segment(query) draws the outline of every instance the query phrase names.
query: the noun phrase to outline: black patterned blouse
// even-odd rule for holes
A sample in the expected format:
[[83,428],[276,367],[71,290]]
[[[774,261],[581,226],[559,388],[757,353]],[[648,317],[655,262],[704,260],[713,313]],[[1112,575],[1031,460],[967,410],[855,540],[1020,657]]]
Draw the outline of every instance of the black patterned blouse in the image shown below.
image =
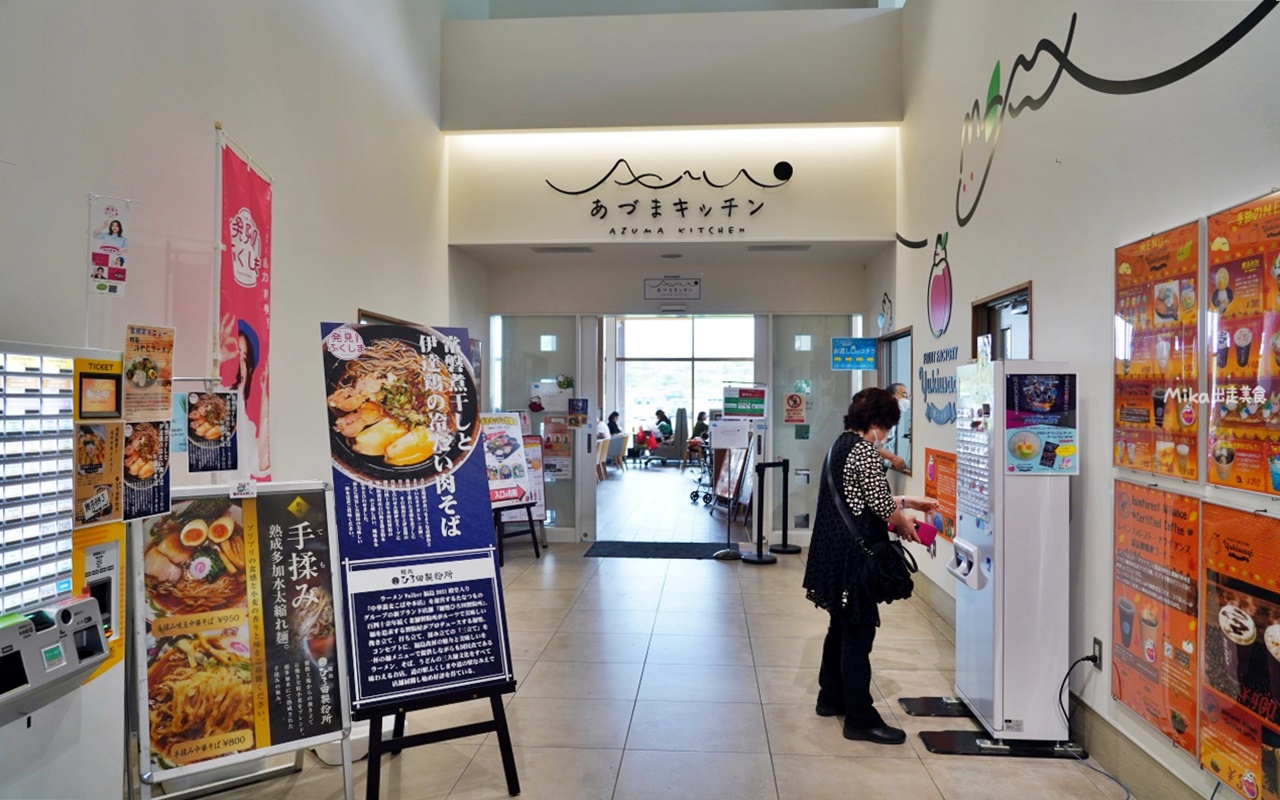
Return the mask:
[[[803,583],[808,600],[854,624],[879,625],[879,615],[875,604],[856,599],[856,593],[849,593],[855,598],[846,606],[841,602],[846,586],[846,567],[853,534],[846,527],[824,475],[821,479],[814,526]],[[881,459],[874,445],[854,433],[845,432],[836,440],[831,452],[832,463],[844,465],[834,476],[837,487],[854,517],[864,514],[863,526],[869,543],[888,539],[886,519],[893,513],[896,504],[890,492]]]

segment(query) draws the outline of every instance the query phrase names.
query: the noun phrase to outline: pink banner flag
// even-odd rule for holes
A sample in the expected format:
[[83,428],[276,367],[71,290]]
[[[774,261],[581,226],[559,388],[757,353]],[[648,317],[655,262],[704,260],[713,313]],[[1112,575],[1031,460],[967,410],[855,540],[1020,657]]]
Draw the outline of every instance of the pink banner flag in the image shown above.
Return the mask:
[[244,452],[239,460],[241,470],[260,481],[270,481],[269,414],[269,357],[271,219],[272,186],[226,143],[221,146],[220,289],[219,304],[220,377],[223,387],[240,392],[242,413],[239,435]]

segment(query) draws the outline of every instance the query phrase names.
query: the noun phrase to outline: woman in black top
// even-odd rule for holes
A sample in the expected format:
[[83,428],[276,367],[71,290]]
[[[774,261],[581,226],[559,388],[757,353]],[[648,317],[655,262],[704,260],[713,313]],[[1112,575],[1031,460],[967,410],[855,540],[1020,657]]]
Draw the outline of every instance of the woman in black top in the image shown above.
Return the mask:
[[878,450],[889,431],[899,422],[900,408],[892,393],[874,387],[855,394],[844,420],[845,432],[835,441],[828,466],[842,498],[832,497],[824,477],[820,486],[814,529],[803,583],[809,600],[830,613],[830,624],[824,643],[816,711],[821,716],[845,715],[844,738],[898,745],[906,740],[902,730],[887,725],[872,704],[870,656],[879,617],[876,604],[860,599],[855,587],[846,586],[845,569],[853,538],[835,503],[846,502],[852,516],[867,515],[864,531],[870,543],[887,540],[889,522],[905,541],[918,542],[914,521],[904,513],[908,509],[930,513],[938,506],[935,499],[891,496]]
[[690,435],[690,438],[704,439],[709,430],[709,425],[707,422],[707,412],[703,411],[698,413],[694,426]]
[[607,419],[607,424],[609,433],[611,436],[621,434],[622,431],[618,423],[620,413],[615,411],[610,414]]

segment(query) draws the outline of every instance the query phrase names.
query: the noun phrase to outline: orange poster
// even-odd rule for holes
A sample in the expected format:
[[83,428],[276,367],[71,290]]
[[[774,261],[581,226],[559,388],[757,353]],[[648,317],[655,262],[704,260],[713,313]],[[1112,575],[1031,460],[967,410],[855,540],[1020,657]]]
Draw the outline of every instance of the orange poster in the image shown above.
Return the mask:
[[1191,223],[1115,249],[1115,425],[1112,460],[1115,466],[1198,481],[1198,426],[1201,407],[1196,401],[1199,390],[1198,319],[1199,223]]
[[950,541],[954,539],[956,523],[956,498],[957,466],[955,454],[926,447],[925,496],[936,498],[940,503],[940,507],[931,519],[925,520],[936,528],[941,536]]
[[1280,520],[1207,503],[1203,505],[1203,619],[1201,647],[1204,678],[1200,698],[1200,763],[1220,780],[1247,798],[1263,797],[1274,800],[1280,796],[1277,763],[1280,758],[1280,585]]
[[1280,192],[1207,217],[1208,269],[1206,332],[1212,389],[1209,423],[1210,483],[1270,494],[1280,494],[1280,283]]
[[1115,575],[1113,613],[1112,695],[1188,753],[1195,754],[1198,663],[1196,656],[1199,566],[1200,500],[1125,482],[1115,482]]

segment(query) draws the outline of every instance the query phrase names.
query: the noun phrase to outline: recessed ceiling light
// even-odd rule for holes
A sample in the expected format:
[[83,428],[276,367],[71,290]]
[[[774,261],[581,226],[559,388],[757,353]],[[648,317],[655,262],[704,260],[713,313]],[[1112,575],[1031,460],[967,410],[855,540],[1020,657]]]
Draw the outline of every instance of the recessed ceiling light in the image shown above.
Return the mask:
[[666,253],[661,255],[662,258],[667,259],[677,259],[682,258],[682,254],[676,253]]

